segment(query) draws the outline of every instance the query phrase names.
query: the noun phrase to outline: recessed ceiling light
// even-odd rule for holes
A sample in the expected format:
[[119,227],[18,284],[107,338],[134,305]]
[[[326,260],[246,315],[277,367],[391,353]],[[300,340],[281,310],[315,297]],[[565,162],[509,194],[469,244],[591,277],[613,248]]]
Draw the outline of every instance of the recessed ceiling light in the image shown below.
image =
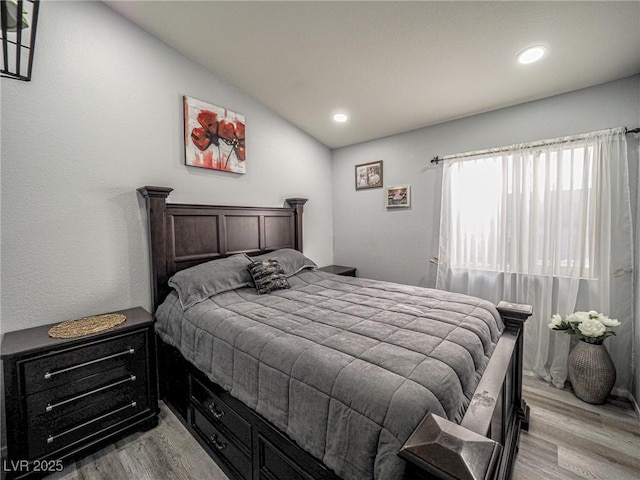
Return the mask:
[[517,57],[518,63],[523,64],[530,64],[535,62],[539,60],[544,56],[546,52],[546,48],[543,46],[533,46],[522,51]]
[[346,114],[342,113],[337,113],[333,115],[333,119],[335,122],[342,123],[346,122],[348,120],[348,116]]

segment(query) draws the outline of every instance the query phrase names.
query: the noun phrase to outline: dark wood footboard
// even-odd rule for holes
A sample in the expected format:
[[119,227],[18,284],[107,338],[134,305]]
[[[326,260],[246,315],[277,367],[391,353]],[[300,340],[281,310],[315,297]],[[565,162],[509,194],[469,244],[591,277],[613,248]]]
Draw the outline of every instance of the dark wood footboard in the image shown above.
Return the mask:
[[480,480],[509,479],[517,451],[520,431],[528,429],[529,409],[522,397],[523,326],[526,320],[532,313],[532,306],[500,302],[497,307],[505,325],[505,329],[497,345],[463,419],[459,425],[432,414],[427,414],[398,454],[408,462],[406,479],[419,480],[431,478]]

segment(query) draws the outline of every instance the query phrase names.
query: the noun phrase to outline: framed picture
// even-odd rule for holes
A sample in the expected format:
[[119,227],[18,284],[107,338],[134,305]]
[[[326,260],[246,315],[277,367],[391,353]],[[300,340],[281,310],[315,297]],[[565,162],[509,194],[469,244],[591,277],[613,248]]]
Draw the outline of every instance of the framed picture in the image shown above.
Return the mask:
[[383,161],[377,161],[370,163],[355,165],[355,186],[356,190],[371,188],[383,187]]
[[243,174],[246,174],[245,140],[245,119],[243,115],[184,95],[185,165]]
[[390,186],[386,187],[385,204],[386,208],[410,207],[410,185],[402,185],[400,186]]

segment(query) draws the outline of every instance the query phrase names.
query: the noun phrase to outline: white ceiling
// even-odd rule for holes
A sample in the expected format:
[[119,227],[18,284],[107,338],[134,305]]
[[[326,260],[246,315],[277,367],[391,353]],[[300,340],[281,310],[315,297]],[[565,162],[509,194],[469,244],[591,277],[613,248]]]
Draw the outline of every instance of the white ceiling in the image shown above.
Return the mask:
[[[261,102],[332,149],[578,89],[640,73],[640,2],[516,2],[454,1],[397,2],[375,1],[220,2],[208,1],[106,1],[111,8]],[[523,66],[515,64],[516,55],[526,47],[538,44],[546,45],[549,54],[539,63]],[[338,110],[350,114],[349,123],[335,124],[330,118]],[[211,98],[212,103],[224,101]]]

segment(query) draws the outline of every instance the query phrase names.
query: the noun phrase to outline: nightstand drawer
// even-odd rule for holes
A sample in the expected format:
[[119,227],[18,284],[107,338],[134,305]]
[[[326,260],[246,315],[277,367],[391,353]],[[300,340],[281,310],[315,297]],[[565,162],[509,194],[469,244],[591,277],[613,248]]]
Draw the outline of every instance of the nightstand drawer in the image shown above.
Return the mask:
[[72,411],[67,412],[61,411],[50,411],[48,416],[40,418],[39,422],[33,424],[29,430],[29,437],[43,437],[47,438],[50,435],[56,436],[56,433],[63,432],[96,419],[126,403],[136,402],[137,406],[144,407],[147,405],[146,394],[146,390],[143,385],[139,385],[134,388],[121,386],[85,401]]
[[144,396],[146,387],[146,362],[143,361],[133,369],[117,368],[83,379],[82,385],[74,385],[74,387],[83,387],[70,389],[66,385],[56,388],[42,391],[27,397],[27,409],[28,415],[32,422],[47,421],[52,421],[62,416],[71,416],[76,411],[96,403],[105,404],[108,397],[115,395],[121,395],[126,392],[135,390],[142,386]]
[[252,467],[250,458],[237,447],[232,440],[225,435],[207,420],[207,418],[200,412],[198,408],[192,408],[192,425],[200,436],[213,451],[228,461],[243,478],[249,480],[252,478]]
[[62,385],[124,365],[130,365],[144,360],[147,355],[145,334],[140,332],[115,338],[110,340],[54,352],[20,363],[24,371],[25,384],[29,389],[28,393],[32,393]]
[[234,435],[246,450],[249,451],[251,444],[251,426],[216,395],[200,383],[197,378],[191,376],[191,388],[192,398],[199,403],[209,419],[213,424],[219,423]]
[[85,441],[94,436],[103,437],[109,429],[141,412],[148,410],[148,403],[144,394],[142,396],[136,391],[127,391],[114,401],[110,401],[106,404],[96,405],[84,412],[80,411],[77,418],[67,416],[66,420],[73,418],[72,422],[65,421],[60,424],[41,423],[30,428],[28,436],[28,458],[36,458],[54,452],[59,449],[68,447],[79,441]]

